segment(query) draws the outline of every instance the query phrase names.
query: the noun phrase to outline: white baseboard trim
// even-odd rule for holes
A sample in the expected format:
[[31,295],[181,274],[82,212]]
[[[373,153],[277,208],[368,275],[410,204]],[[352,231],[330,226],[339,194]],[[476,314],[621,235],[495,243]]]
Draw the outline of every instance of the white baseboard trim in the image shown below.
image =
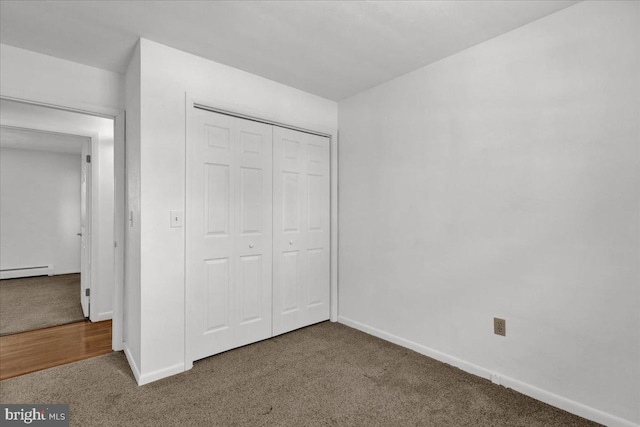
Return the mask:
[[447,354],[433,349],[345,317],[340,315],[337,322],[417,352],[442,362],[449,364],[474,375],[494,381],[499,380],[499,384],[517,391],[530,397],[587,419],[612,427],[640,427],[640,425],[558,395],[512,378],[505,376],[482,367]]
[[0,270],[0,279],[8,279],[29,277],[44,276],[50,276],[54,275],[54,269],[52,265],[48,266],[32,267]]
[[149,373],[141,374],[140,370],[135,362],[128,345],[124,342],[124,352],[132,371],[138,385],[141,386],[185,371],[184,367],[184,363],[181,363]]
[[109,311],[109,312],[98,313],[97,315],[91,315],[89,319],[93,322],[98,322],[107,320],[111,320],[113,317],[113,311]]
[[112,350],[115,351],[123,351],[125,347],[125,343],[121,341],[115,342],[112,341]]
[[535,399],[574,414],[610,427],[639,427],[639,424],[629,421],[569,399],[563,397],[509,377],[502,377],[500,383],[505,387],[510,388]]
[[55,274],[50,274],[53,275],[57,275],[55,276],[62,275],[75,274],[79,274],[82,272],[74,270],[70,270],[68,271],[56,271]]
[[185,371],[184,363],[180,363],[148,373],[142,374],[138,381],[138,385],[140,386],[165,378],[177,374],[181,373]]
[[410,349],[432,358],[459,368],[465,371],[489,380],[492,374],[489,370],[474,364],[465,361],[406,339],[397,336],[341,316],[339,316],[339,322],[374,336]]
[[124,353],[126,357],[131,369],[135,379],[138,384],[140,385],[140,378],[141,376],[140,371],[135,361],[127,344],[125,342],[124,347]]

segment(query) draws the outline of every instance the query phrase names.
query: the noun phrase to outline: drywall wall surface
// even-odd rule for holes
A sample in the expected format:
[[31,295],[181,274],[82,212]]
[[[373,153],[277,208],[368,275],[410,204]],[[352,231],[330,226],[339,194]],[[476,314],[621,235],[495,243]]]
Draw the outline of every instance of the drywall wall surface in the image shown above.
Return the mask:
[[140,48],[138,44],[131,59],[126,72],[126,151],[125,155],[126,169],[126,205],[125,209],[127,218],[125,225],[125,263],[123,297],[124,301],[123,324],[123,339],[128,358],[138,381],[139,376],[141,337],[141,290],[140,267],[141,252],[140,237],[140,134],[141,124],[140,120],[141,112],[141,65]]
[[[532,386],[618,420],[640,423],[640,357],[639,198],[640,6],[639,2],[591,1],[578,4],[339,103],[340,159],[339,308],[341,318],[403,339]],[[493,317],[506,318],[506,338],[493,334]]]
[[142,377],[156,379],[184,369],[185,330],[184,293],[184,228],[170,228],[170,210],[185,210],[185,94],[242,111],[248,111],[306,128],[334,131],[337,127],[337,103],[232,68],[143,39],[140,42],[141,50],[141,215]]
[[2,96],[51,104],[106,114],[115,115],[124,108],[124,75],[76,63],[3,44],[0,44],[0,92]]
[[54,269],[54,274],[80,273],[80,238],[77,234],[80,230],[80,186],[81,180],[80,155],[8,148],[0,148],[0,225],[1,229],[0,250],[0,269],[24,268],[51,265]]

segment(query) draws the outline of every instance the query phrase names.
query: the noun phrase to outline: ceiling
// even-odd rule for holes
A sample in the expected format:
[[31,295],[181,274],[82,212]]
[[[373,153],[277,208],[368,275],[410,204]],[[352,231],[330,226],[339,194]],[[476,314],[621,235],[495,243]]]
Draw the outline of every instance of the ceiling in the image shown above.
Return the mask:
[[572,0],[436,1],[92,1],[4,1],[0,1],[0,41],[5,44],[120,73],[124,72],[136,42],[141,37],[234,67],[336,101],[340,100],[514,29],[576,3]]

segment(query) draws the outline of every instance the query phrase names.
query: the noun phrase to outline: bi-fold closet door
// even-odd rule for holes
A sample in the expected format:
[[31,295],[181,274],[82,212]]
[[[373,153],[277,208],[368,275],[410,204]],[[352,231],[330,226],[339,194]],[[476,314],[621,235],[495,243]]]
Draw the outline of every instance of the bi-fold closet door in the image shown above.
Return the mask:
[[329,306],[330,294],[330,159],[328,138],[274,126],[274,198],[274,241],[273,336],[328,319],[330,312]]
[[330,271],[329,144],[328,138],[194,108],[189,118],[187,133],[186,170],[187,201],[186,206],[186,279],[188,353],[193,361],[324,320],[329,318]]

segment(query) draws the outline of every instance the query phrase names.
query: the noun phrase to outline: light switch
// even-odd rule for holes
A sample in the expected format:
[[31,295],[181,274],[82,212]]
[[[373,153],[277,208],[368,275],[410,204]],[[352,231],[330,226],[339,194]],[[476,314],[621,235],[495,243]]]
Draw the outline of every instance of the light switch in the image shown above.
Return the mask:
[[183,225],[183,212],[181,211],[171,211],[170,214],[171,215],[170,220],[171,227],[176,228],[182,227]]

